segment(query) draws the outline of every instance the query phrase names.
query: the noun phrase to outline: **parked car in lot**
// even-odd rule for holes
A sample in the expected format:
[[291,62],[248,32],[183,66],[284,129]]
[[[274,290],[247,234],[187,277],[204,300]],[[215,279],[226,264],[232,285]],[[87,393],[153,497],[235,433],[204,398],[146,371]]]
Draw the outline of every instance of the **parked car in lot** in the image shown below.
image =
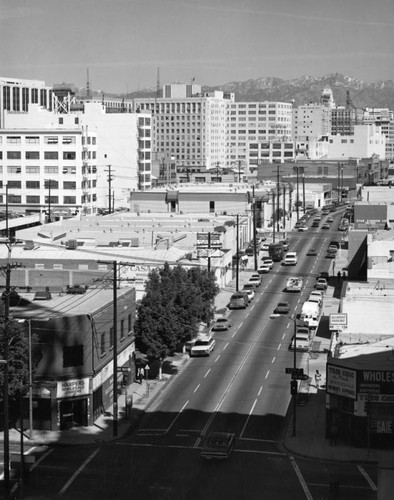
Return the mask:
[[315,289],[318,290],[323,290],[323,291],[327,290],[328,284],[327,285],[327,280],[324,278],[318,278],[316,283],[315,285]]
[[230,318],[222,317],[218,317],[214,322],[212,328],[213,331],[225,331],[232,327],[232,323]]
[[338,231],[343,231],[343,232],[348,230],[348,226],[346,225],[340,224],[338,227]]
[[279,302],[275,308],[273,312],[275,314],[288,314],[290,311],[290,304],[287,302]]
[[233,449],[235,440],[235,434],[226,432],[212,432],[208,434],[208,435],[203,444],[203,447],[201,453],[201,457],[208,460],[211,459],[227,459],[230,455]]
[[201,338],[197,339],[191,349],[190,354],[191,357],[196,356],[209,356],[213,351],[215,347],[215,341],[212,337],[208,336],[210,337]]
[[86,293],[86,288],[80,285],[75,285],[68,287],[66,291],[67,294],[82,294]]

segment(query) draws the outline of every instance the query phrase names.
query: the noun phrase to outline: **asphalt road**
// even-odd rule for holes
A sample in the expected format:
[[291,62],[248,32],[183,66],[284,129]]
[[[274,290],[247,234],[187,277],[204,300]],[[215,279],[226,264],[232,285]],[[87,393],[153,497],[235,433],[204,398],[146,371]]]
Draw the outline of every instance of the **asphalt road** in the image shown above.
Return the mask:
[[[293,366],[293,353],[288,349],[293,332],[293,321],[285,317],[269,318],[277,302],[284,300],[291,304],[289,316],[296,315],[314,286],[318,272],[328,269],[329,263],[324,251],[335,233],[329,231],[312,230],[307,233],[292,233],[289,250],[299,252],[299,263],[288,268],[277,264],[264,278],[252,304],[245,310],[231,312],[233,327],[227,332],[215,332],[216,348],[210,357],[193,358],[149,409],[141,421],[138,430],[124,439],[97,447],[70,448],[66,447],[44,450],[26,488],[26,498],[103,499],[188,499],[273,499],[319,499],[338,498],[335,483],[340,482],[343,498],[360,500],[374,498],[362,472],[353,464],[332,464],[292,458],[280,446],[281,435],[285,426],[290,399],[290,376],[285,374],[285,368]],[[203,436],[214,430],[233,432],[236,436],[235,450],[225,462],[205,462],[200,457]],[[284,289],[289,275],[304,277],[304,290],[300,293],[285,293]],[[306,251],[312,247],[320,250],[317,257],[307,257]],[[306,354],[296,353],[297,365]],[[376,471],[370,469],[368,475],[376,480]]]

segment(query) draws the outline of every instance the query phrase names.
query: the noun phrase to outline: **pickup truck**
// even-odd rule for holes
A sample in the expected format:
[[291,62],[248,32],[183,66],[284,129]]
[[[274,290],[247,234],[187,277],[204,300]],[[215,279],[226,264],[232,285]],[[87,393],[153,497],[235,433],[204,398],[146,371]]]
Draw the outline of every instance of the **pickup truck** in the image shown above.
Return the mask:
[[292,277],[287,280],[286,289],[286,291],[291,292],[300,292],[303,286],[303,279],[299,277]]

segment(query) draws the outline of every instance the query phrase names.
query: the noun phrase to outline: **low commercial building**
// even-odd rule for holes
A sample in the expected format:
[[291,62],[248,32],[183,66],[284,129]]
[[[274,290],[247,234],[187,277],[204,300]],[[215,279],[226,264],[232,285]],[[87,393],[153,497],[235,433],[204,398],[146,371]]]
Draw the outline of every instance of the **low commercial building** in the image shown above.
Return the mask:
[[[9,309],[12,317],[25,321],[25,325],[38,340],[41,355],[33,380],[33,425],[34,429],[61,430],[76,426],[85,426],[90,425],[113,404],[114,375],[117,380],[118,392],[126,392],[129,384],[134,380],[136,362],[133,329],[136,305],[134,288],[122,288],[117,291],[116,341],[117,349],[115,353],[113,290],[96,288],[81,295],[54,294],[47,300],[34,300],[34,293],[20,293],[20,301]],[[116,354],[118,371],[115,375],[113,369],[113,359]]]

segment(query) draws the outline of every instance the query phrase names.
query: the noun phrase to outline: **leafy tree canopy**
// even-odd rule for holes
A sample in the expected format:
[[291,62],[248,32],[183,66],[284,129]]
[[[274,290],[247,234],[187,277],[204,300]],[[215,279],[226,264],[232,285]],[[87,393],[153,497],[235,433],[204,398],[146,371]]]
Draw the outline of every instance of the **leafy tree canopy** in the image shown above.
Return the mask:
[[173,353],[178,345],[197,336],[199,322],[209,322],[213,317],[214,298],[219,289],[215,282],[214,272],[208,273],[207,269],[195,268],[186,269],[181,266],[171,267],[166,262],[163,268],[151,270],[146,285],[146,293],[141,302],[135,327],[137,346],[141,351],[147,354],[149,358],[162,360],[167,356]]

